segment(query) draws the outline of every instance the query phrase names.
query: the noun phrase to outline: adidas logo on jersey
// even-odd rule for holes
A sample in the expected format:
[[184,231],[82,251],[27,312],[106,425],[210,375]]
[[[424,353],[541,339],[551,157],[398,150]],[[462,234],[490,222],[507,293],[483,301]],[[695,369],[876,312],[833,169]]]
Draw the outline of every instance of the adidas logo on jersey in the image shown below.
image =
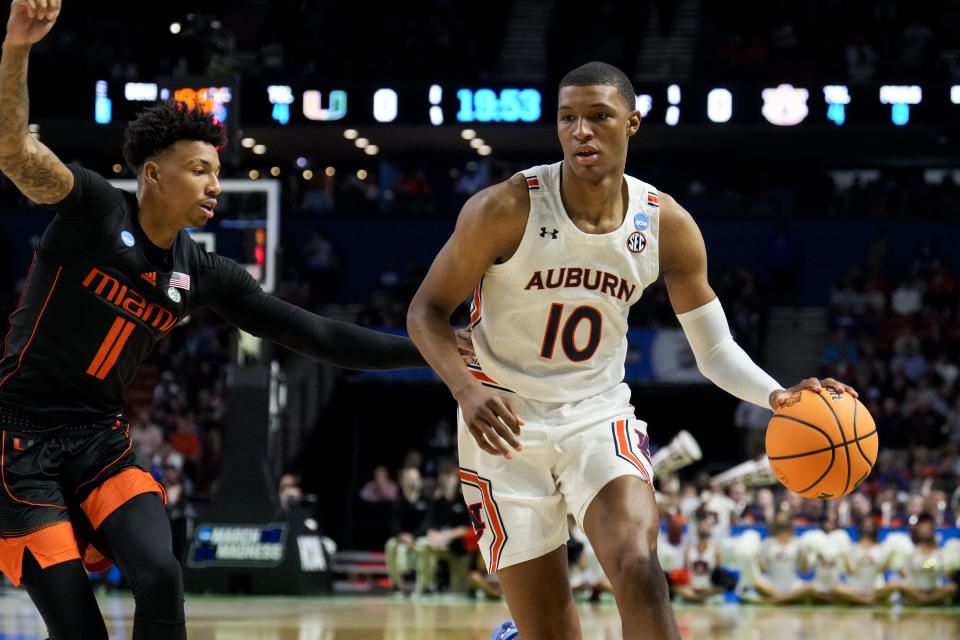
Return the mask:
[[156,272],[141,273],[141,278],[152,286],[156,286]]

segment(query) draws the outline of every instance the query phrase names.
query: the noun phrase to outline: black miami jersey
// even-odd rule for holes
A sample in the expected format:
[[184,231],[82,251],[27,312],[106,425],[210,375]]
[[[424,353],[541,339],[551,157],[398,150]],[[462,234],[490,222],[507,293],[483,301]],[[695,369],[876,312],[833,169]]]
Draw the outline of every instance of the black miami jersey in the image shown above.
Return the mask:
[[228,299],[264,296],[257,282],[237,263],[205,251],[181,230],[169,252],[153,246],[138,223],[136,197],[111,185],[100,175],[74,166],[75,188],[62,202],[54,206],[57,214],[43,235],[33,260],[18,308],[13,312],[0,367],[0,406],[40,417],[69,417],[71,421],[99,422],[117,416],[125,403],[126,389],[145,357],[182,319],[197,309]]

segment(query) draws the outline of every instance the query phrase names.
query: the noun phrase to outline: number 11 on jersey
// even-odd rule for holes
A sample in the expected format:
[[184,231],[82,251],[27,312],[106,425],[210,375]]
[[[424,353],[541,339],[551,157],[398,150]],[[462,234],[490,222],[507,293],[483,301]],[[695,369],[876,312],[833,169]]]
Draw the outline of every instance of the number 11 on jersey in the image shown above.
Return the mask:
[[115,364],[129,337],[135,327],[134,323],[118,315],[100,346],[95,356],[87,368],[86,373],[99,379],[103,380]]
[[[602,327],[602,316],[598,310],[589,306],[579,306],[571,312],[560,330],[560,326],[564,308],[563,304],[555,303],[551,305],[540,355],[544,358],[552,359],[557,338],[559,333],[561,340],[561,345],[565,355],[571,362],[581,362],[591,359],[599,345]],[[583,348],[577,348],[574,339],[578,326],[583,321],[589,322],[589,340]]]

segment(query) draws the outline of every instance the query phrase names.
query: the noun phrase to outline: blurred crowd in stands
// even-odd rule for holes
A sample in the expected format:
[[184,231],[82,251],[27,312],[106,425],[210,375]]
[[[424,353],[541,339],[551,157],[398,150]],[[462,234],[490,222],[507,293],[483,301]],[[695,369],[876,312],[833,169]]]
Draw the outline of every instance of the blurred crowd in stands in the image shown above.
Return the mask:
[[947,493],[950,509],[956,515],[960,491],[954,491],[960,479],[960,375],[957,364],[960,359],[960,311],[956,277],[937,253],[933,237],[919,247],[914,260],[903,273],[889,274],[884,261],[888,239],[881,235],[874,238],[867,264],[852,268],[832,288],[830,300],[830,329],[833,335],[822,356],[822,373],[854,384],[876,421],[884,443],[873,479],[878,491],[889,490],[914,494]]

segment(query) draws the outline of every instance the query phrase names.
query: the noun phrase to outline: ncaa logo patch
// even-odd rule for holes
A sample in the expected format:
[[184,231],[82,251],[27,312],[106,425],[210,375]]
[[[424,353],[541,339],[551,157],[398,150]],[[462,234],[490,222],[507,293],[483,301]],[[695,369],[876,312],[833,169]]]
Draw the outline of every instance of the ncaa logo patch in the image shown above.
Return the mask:
[[130,231],[124,230],[121,234],[121,239],[124,244],[129,247],[134,246],[135,242],[134,236]]
[[630,235],[627,241],[627,247],[631,252],[639,254],[645,249],[647,242],[644,234],[638,231],[636,231]]
[[179,291],[172,286],[168,288],[167,293],[168,296],[173,302],[178,303],[181,301],[181,295]]
[[643,212],[635,214],[633,221],[635,226],[638,231],[642,231],[647,229],[649,224],[648,218]]

